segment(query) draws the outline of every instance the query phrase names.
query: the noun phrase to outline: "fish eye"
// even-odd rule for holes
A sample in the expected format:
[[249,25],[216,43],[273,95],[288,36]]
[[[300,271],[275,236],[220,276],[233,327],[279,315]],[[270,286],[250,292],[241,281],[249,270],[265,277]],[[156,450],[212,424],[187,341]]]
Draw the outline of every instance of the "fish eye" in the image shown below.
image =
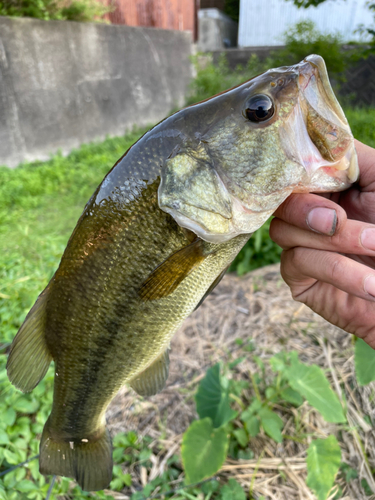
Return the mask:
[[247,118],[252,122],[258,123],[259,122],[263,122],[271,118],[274,114],[274,105],[272,100],[269,96],[262,94],[258,94],[250,97],[246,103],[245,108],[245,113]]

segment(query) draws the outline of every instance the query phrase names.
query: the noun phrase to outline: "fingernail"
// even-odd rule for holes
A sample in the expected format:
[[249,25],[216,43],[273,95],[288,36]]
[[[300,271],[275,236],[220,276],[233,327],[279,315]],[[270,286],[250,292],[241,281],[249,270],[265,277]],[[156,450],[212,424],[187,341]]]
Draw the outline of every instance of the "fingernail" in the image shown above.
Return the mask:
[[364,248],[366,248],[370,250],[375,250],[375,229],[371,228],[368,228],[363,231],[361,235],[361,242]]
[[365,278],[364,284],[364,288],[367,293],[372,296],[375,297],[375,276],[370,275]]
[[335,231],[337,223],[337,215],[335,210],[321,207],[312,209],[308,214],[306,221],[308,226],[314,231],[326,235],[332,236]]

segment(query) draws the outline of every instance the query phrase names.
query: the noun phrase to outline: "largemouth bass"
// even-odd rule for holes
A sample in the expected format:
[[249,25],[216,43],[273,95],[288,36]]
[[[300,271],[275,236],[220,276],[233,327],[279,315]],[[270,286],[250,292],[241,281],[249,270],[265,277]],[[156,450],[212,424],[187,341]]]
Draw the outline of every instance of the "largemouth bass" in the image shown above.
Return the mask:
[[83,490],[99,490],[108,486],[112,476],[112,448],[105,421],[106,408],[122,385],[127,382],[139,395],[148,396],[161,391],[168,376],[168,351],[171,338],[183,321],[218,283],[232,261],[252,234],[292,192],[342,191],[358,178],[358,167],[352,134],[344,114],[333,93],[322,58],[314,54],[295,66],[273,69],[237,87],[174,114],[149,131],[127,151],[106,176],[86,206],[72,234],[57,271],[27,316],[12,344],[7,366],[9,379],[20,390],[30,392],[44,376],[53,359],[55,363],[54,395],[52,411],[44,427],[40,447],[40,472],[75,478]]

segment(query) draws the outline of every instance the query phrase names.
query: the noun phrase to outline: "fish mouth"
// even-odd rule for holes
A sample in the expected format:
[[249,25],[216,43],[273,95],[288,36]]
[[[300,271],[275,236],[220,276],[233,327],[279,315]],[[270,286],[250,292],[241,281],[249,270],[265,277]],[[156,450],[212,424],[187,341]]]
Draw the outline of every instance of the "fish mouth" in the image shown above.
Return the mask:
[[[342,109],[333,91],[330,83],[326,66],[323,58],[315,53],[307,57],[297,66],[299,74],[299,86],[305,97],[309,102],[318,112],[322,113],[324,117],[345,128],[350,131],[349,125]],[[317,101],[319,95],[323,98],[324,106],[320,105]]]
[[331,87],[323,57],[316,55],[310,55],[298,64],[290,68],[297,76],[299,95],[297,103],[285,124],[280,130],[280,135],[288,157],[303,166],[309,176],[317,176],[316,172],[320,169],[319,175],[323,186],[327,176],[336,178],[335,190],[347,188],[350,184],[358,179],[359,171],[353,136],[343,111]]

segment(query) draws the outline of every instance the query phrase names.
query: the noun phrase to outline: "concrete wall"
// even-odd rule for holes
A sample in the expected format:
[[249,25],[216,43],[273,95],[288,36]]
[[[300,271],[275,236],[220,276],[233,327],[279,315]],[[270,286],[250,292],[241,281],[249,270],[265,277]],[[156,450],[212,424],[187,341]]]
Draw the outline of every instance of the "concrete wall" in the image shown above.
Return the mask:
[[164,118],[174,107],[183,105],[185,95],[192,73],[189,57],[191,52],[191,37],[190,33],[148,28],[140,28],[99,24],[35,20],[0,17],[0,163],[13,167],[22,161],[48,158],[49,154],[59,149],[66,152],[82,143],[110,135],[119,135],[134,125],[152,124]]

